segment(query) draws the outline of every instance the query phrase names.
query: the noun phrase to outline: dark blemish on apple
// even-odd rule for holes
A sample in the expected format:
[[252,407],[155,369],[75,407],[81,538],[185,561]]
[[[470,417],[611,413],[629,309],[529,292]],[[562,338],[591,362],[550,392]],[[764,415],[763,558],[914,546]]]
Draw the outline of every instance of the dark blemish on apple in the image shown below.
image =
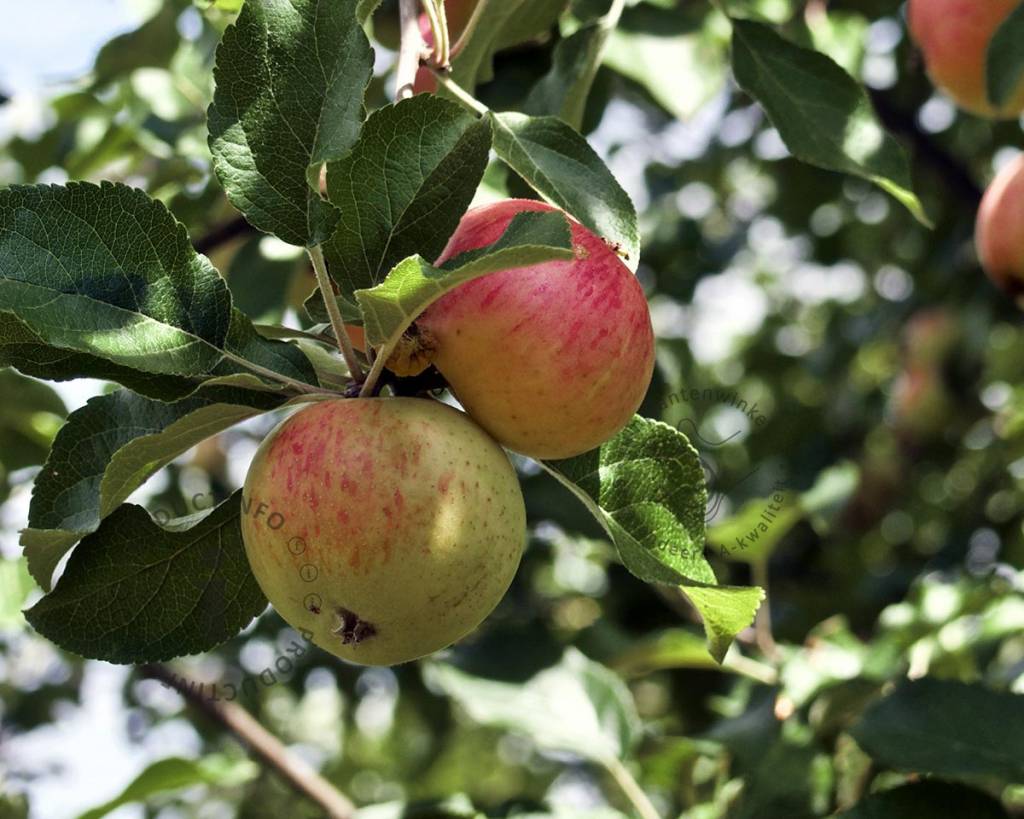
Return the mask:
[[377,631],[373,623],[363,620],[354,612],[340,606],[335,608],[340,624],[332,633],[340,637],[344,645],[358,645],[364,641],[376,635]]

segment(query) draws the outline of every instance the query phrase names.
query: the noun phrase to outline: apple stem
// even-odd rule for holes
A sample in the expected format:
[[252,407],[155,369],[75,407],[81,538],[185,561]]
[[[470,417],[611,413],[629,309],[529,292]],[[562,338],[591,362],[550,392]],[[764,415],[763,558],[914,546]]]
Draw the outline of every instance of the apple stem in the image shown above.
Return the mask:
[[377,353],[376,357],[373,362],[371,369],[363,384],[359,394],[359,398],[372,397],[378,381],[383,371],[388,356],[385,354],[385,350],[381,349]]
[[224,358],[229,360],[261,376],[285,385],[302,394],[320,394],[324,392],[323,388],[301,382],[254,363],[229,351],[223,351]]
[[327,270],[321,246],[317,245],[307,250],[316,276],[317,283],[321,293],[339,349],[353,379],[359,382],[363,380],[363,371],[353,348],[338,306]]
[[449,34],[447,29],[446,18],[444,14],[444,4],[438,0],[421,0],[429,21],[434,42],[432,62],[441,68],[447,68],[449,64]]
[[421,0],[399,0],[400,28],[400,47],[396,71],[396,100],[411,98],[414,94],[414,85],[425,47],[420,30],[418,16]]
[[484,116],[490,113],[490,109],[471,94],[448,77],[447,72],[434,68],[430,69],[436,78],[439,84],[455,97],[457,101],[474,113]]

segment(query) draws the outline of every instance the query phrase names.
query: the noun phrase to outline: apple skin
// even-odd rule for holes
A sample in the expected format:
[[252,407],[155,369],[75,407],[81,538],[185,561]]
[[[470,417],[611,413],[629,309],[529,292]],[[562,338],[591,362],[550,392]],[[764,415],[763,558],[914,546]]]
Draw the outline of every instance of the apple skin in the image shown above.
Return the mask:
[[516,475],[504,451],[463,413],[433,400],[414,398],[336,399],[313,404],[286,419],[259,446],[245,481],[241,521],[244,544],[253,573],[274,608],[290,624],[323,649],[343,659],[363,665],[392,665],[412,660],[448,646],[473,630],[496,606],[512,583],[525,543],[525,507]]
[[961,108],[988,118],[1012,118],[1024,111],[1024,80],[1003,107],[996,109],[989,103],[986,88],[986,54],[993,35],[1002,23],[1023,0],[908,0],[908,20],[912,36],[922,50],[929,75],[934,83],[948,93]]
[[949,425],[955,404],[939,370],[927,367],[906,367],[894,382],[890,403],[890,417],[893,427],[906,442],[919,444],[940,438]]
[[1013,296],[1019,298],[1024,295],[1024,153],[1002,169],[986,191],[979,209],[976,224],[975,243],[982,265],[993,282]]
[[[432,335],[435,345],[433,361],[469,414],[503,446],[530,457],[552,459],[571,457],[599,446],[629,422],[647,391],[654,367],[654,340],[648,306],[642,289],[633,274],[603,240],[570,219],[575,258],[497,272],[463,283],[430,306],[416,322]],[[437,262],[495,242],[515,215],[524,211],[554,211],[552,206],[531,200],[505,200],[468,211]]]

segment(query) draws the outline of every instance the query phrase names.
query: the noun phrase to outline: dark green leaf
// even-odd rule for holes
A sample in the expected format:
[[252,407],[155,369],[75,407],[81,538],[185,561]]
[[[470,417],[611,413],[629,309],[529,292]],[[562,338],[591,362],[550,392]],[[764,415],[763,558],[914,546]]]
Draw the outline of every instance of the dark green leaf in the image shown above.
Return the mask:
[[49,386],[8,369],[0,369],[0,395],[17,398],[0,404],[0,464],[8,472],[44,463],[53,437],[67,413],[64,403]]
[[232,203],[257,227],[295,245],[317,245],[330,235],[338,214],[319,195],[319,165],[343,155],[355,142],[363,117],[363,95],[372,72],[373,58],[369,43],[356,18],[356,0],[248,0],[235,23],[225,33],[217,52],[216,93],[208,114],[211,147],[215,170]]
[[552,67],[531,91],[524,105],[524,112],[537,115],[553,115],[560,118],[577,130],[581,128],[588,95],[601,62],[602,55],[611,31],[603,22],[599,21],[584,26],[559,43],[554,49]]
[[138,68],[166,66],[177,51],[180,40],[177,24],[178,17],[187,4],[181,0],[170,0],[160,5],[155,15],[135,30],[115,37],[104,44],[97,54],[93,71],[95,85],[100,86],[127,75]]
[[557,117],[533,117],[510,112],[493,114],[494,147],[499,157],[547,200],[566,211],[584,225],[609,242],[617,243],[628,257],[625,262],[635,271],[639,256],[639,235],[635,209],[630,199],[603,162],[582,136]]
[[483,174],[490,145],[489,127],[454,104],[431,95],[419,95],[379,110],[368,119],[353,150],[341,160],[328,165],[328,197],[342,214],[336,231],[323,246],[332,278],[341,286],[341,296],[348,299],[355,290],[375,286],[399,260],[417,253],[431,260],[438,256],[468,207]]
[[995,691],[977,683],[926,678],[901,684],[895,692],[871,705],[851,731],[858,744],[880,764],[896,769],[946,776],[989,776],[1013,783],[1024,782],[1024,733],[1019,729],[1024,723],[1024,696]]
[[299,265],[299,257],[294,255],[271,258],[265,252],[266,243],[276,240],[257,235],[252,237],[235,253],[227,270],[226,275],[235,307],[255,321],[276,322],[280,321],[287,306],[288,291]]
[[791,43],[763,24],[741,19],[733,19],[733,71],[740,87],[763,105],[772,123],[793,155],[804,162],[830,170],[853,174],[872,181],[904,204],[922,223],[929,224],[922,206],[913,190],[909,162],[902,147],[880,124],[863,87],[829,57]]
[[101,357],[49,345],[11,312],[0,311],[0,364],[11,366],[28,375],[49,380],[62,381],[78,378],[93,378],[116,382],[143,395],[161,400],[176,400],[189,394],[195,390],[201,378],[143,372],[110,362]]
[[527,41],[547,32],[554,24],[567,4],[566,0],[480,0],[475,12],[479,17],[479,21],[466,44],[453,61],[453,81],[472,92],[477,85],[493,78],[492,58],[497,51]]
[[715,576],[704,556],[705,514],[707,495],[703,473],[697,453],[682,433],[666,424],[636,416],[626,428],[599,448],[570,459],[543,462],[543,466],[580,499],[602,524],[615,544],[624,565],[642,580],[677,585],[689,582],[715,584]]
[[635,416],[626,428],[599,448],[571,459],[542,463],[545,468],[576,495],[599,521],[615,545],[625,567],[645,581],[677,585],[702,615],[711,655],[721,663],[735,634],[750,625],[765,593],[758,587],[717,586],[713,571],[704,556],[706,492],[703,472],[696,452],[682,433],[664,423]]
[[206,373],[219,361],[230,318],[230,297],[225,283],[205,258],[194,252],[184,229],[161,204],[140,191],[122,185],[75,183],[64,186],[16,186],[0,191],[0,302],[48,344],[98,357],[118,365],[150,373],[193,375]]
[[241,538],[239,492],[206,515],[189,517],[166,529],[157,525],[143,508],[128,504],[120,507],[78,545],[55,589],[25,613],[31,626],[64,649],[84,657],[116,663],[156,662],[209,650],[234,636],[266,608],[267,602],[250,570]]
[[36,479],[29,514],[29,526],[20,536],[34,577],[45,590],[49,588],[52,575],[61,558],[76,542],[99,527],[102,520],[160,468],[202,440],[245,419],[280,405],[284,399],[277,395],[219,388],[208,388],[215,397],[191,397],[171,404],[149,399],[124,390],[96,397],[72,414],[55,439],[49,458]]
[[1000,802],[982,791],[960,785],[938,781],[922,781],[903,785],[871,794],[850,809],[837,815],[841,819],[934,819],[938,817],[969,817],[973,819],[1007,819],[1008,815]]
[[1002,108],[1012,101],[1016,95],[1023,93],[1024,83],[1024,5],[1018,5],[1009,15],[996,32],[989,45],[986,60],[986,74],[987,94],[990,101],[996,108]]
[[[318,383],[315,372],[310,362],[298,347],[293,344],[264,337],[258,333],[250,320],[238,310],[233,310],[230,329],[225,345],[226,351],[258,366],[293,380],[314,385]],[[244,366],[236,361],[223,361],[214,372],[218,375],[249,372]]]

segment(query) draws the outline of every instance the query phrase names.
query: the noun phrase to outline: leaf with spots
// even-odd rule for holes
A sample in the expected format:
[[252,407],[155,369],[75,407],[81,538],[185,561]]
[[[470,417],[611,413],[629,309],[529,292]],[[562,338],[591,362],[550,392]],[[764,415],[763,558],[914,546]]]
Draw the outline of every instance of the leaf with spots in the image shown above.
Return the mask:
[[357,0],[247,0],[235,24],[228,28],[217,51],[214,100],[208,112],[209,142],[216,172],[230,200],[254,226],[294,245],[315,246],[331,235],[339,213],[319,196],[319,170],[324,162],[342,157],[355,141],[364,118],[363,97],[372,73],[373,53],[356,16]]
[[41,634],[69,652],[118,664],[156,662],[209,650],[233,637],[267,607],[267,602],[249,568],[242,541],[240,523],[240,493],[236,493],[209,513],[184,518],[165,528],[155,523],[143,508],[128,504],[119,508],[77,547],[55,589],[25,613],[26,619]]
[[684,434],[664,423],[636,416],[622,431],[599,448],[570,459],[542,462],[542,466],[579,498],[607,532],[626,568],[643,581],[679,586],[702,615],[711,653],[720,662],[735,634],[749,625],[764,594],[760,588],[720,587],[704,554],[707,491],[699,458]]

